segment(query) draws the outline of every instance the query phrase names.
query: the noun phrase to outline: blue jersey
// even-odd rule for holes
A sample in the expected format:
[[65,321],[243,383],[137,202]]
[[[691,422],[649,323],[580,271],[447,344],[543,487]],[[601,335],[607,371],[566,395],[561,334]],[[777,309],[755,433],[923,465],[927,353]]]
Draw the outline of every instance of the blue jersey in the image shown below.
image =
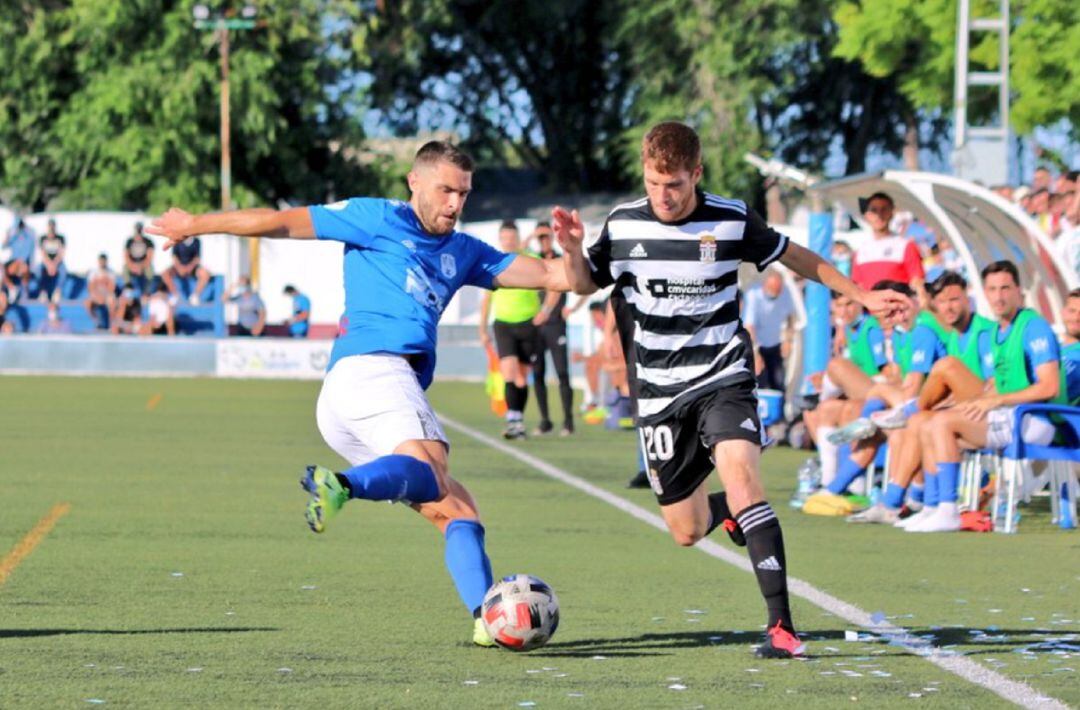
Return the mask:
[[1064,369],[1068,403],[1073,404],[1080,400],[1080,342],[1061,347],[1062,358],[1061,365]]
[[494,278],[508,267],[516,255],[503,253],[481,241],[456,230],[441,236],[426,233],[408,202],[371,198],[353,198],[333,204],[309,207],[316,237],[343,242],[345,306],[340,334],[333,347],[328,369],[345,356],[373,353],[388,353],[406,356],[417,373],[421,386],[426,389],[431,383],[435,367],[438,318],[456,292],[465,284],[491,289]]
[[[292,309],[292,313],[294,317],[304,312],[310,313],[311,303],[308,297],[302,294],[298,294],[293,297]],[[306,335],[309,328],[310,315],[309,318],[303,321],[298,321],[290,323],[289,328],[290,334],[297,336]]]
[[931,327],[918,322],[911,331],[904,331],[897,327],[892,330],[892,340],[894,357],[906,347],[910,347],[911,356],[909,372],[913,372],[927,375],[937,360],[945,356],[946,352],[945,345]]

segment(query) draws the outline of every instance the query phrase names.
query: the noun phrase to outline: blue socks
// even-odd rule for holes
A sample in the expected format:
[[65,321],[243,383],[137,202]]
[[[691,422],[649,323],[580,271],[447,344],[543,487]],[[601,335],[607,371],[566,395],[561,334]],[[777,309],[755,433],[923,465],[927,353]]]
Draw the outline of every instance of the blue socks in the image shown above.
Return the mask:
[[902,506],[905,494],[905,489],[901,486],[889,480],[882,503],[886,507],[893,510],[899,509]]
[[939,501],[938,484],[938,475],[924,470],[924,483],[925,487],[924,502],[925,506],[933,508],[937,506]]
[[919,411],[917,401],[913,399],[909,401],[902,406],[902,411],[907,418],[911,417]]
[[440,496],[439,486],[432,466],[411,456],[394,454],[381,457],[365,464],[348,469],[340,474],[347,484],[351,498],[357,498],[380,501],[407,501],[411,503],[423,503],[437,500]]
[[920,503],[924,503],[924,490],[923,486],[911,484],[908,490],[910,499],[915,502]]
[[446,527],[445,563],[464,604],[473,615],[477,616],[485,595],[493,581],[490,562],[484,548],[485,532],[483,527],[479,522],[470,520],[454,520]]
[[836,476],[827,487],[830,492],[836,495],[842,495],[847,489],[857,478],[865,473],[865,467],[860,466],[851,459],[851,449],[849,445],[843,445],[837,449],[838,460],[840,461]]
[[958,498],[959,473],[960,463],[941,463],[937,463],[938,473],[938,491],[939,503],[956,503]]
[[860,417],[867,418],[873,413],[886,409],[887,407],[886,403],[882,400],[877,398],[871,398],[866,400],[860,413]]

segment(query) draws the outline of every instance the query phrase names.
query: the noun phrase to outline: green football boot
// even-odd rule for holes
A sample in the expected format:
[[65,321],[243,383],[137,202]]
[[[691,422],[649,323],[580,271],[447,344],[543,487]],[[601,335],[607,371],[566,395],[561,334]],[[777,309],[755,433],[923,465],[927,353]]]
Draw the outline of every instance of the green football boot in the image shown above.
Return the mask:
[[304,514],[311,530],[316,533],[322,533],[325,529],[327,521],[335,515],[349,498],[349,494],[337,479],[333,471],[321,466],[314,465],[307,467],[305,473],[300,482],[303,489],[309,493],[309,500]]
[[478,646],[483,647],[494,647],[496,644],[489,634],[484,624],[482,619],[478,618],[474,622],[473,643]]

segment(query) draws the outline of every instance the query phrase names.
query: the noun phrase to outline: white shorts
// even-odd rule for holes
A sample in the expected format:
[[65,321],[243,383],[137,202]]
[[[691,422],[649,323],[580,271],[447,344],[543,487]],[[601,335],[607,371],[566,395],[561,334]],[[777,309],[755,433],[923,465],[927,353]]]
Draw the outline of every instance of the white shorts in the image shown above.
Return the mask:
[[435,440],[449,443],[409,363],[402,356],[387,354],[366,354],[346,357],[337,362],[325,377],[317,404],[317,425],[326,443],[353,466],[390,454],[403,442],[411,440]]
[[[987,440],[987,448],[996,449],[1004,448],[1012,441],[1016,427],[1015,406],[998,408],[990,411],[987,416],[988,425]],[[1055,432],[1054,425],[1042,416],[1032,414],[1023,417],[1023,424],[1022,437],[1025,443],[1044,446],[1049,444],[1053,440]]]

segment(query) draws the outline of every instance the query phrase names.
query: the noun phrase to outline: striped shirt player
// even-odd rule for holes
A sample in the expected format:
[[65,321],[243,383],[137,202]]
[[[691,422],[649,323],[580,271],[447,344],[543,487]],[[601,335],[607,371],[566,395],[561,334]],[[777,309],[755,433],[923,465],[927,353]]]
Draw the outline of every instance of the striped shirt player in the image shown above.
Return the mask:
[[[779,520],[765,499],[758,467],[763,434],[757,411],[752,345],[741,323],[737,273],[740,262],[752,263],[760,270],[778,259],[798,274],[819,281],[889,319],[896,313],[897,294],[865,292],[818,257],[769,228],[746,204],[697,189],[703,173],[700,142],[695,132],[683,123],[665,122],[651,128],[642,141],[642,166],[647,197],[614,208],[597,240],[584,253],[584,231],[578,214],[555,208],[552,225],[563,249],[568,283],[579,294],[610,286],[621,340],[628,364],[643,450],[647,456],[649,477],[670,533],[679,545],[692,545],[722,524],[735,543],[746,546],[768,611],[768,635],[756,654],[770,658],[790,658],[804,649],[793,628],[788,599],[785,555]],[[706,483],[715,462],[725,491],[709,494]]]
[[[594,282],[602,288],[613,284],[612,303],[619,315],[625,353],[630,354],[630,371],[639,422],[647,436],[655,436],[656,426],[680,415],[688,404],[726,388],[745,394],[748,407],[737,411],[726,408],[725,433],[760,444],[762,438],[753,391],[755,382],[751,341],[739,318],[738,265],[745,260],[763,269],[782,255],[789,241],[769,227],[742,202],[699,191],[696,211],[675,225],[657,221],[645,199],[618,206],[611,213],[598,240],[587,249]],[[687,487],[652,479],[661,503],[683,499],[712,469],[708,465],[696,481],[685,481]]]

